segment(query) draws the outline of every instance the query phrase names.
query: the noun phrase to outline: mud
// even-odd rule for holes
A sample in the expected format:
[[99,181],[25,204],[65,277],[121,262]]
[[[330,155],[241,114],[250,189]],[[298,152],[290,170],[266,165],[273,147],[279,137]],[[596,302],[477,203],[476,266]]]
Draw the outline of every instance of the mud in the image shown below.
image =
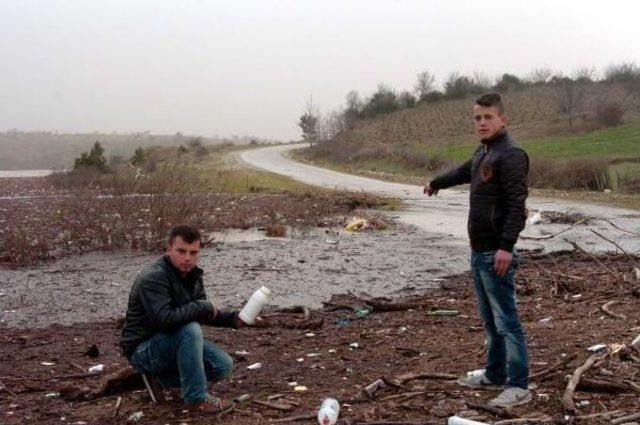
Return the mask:
[[[264,285],[273,290],[275,305],[286,306],[300,304],[316,307],[336,293],[350,291],[368,293],[375,296],[404,294],[431,287],[442,277],[467,268],[466,260],[457,262],[453,252],[467,248],[456,247],[420,232],[408,230],[403,227],[400,231],[354,234],[330,231],[286,238],[255,240],[259,232],[229,231],[228,242],[224,233],[218,233],[219,243],[202,251],[201,266],[205,271],[206,290],[210,298],[223,309],[239,307],[258,286]],[[55,262],[38,267],[17,269],[0,269],[0,325],[15,327],[44,327],[53,323],[60,324],[99,321],[122,316],[131,284],[141,269],[159,256],[126,252],[107,253],[94,252],[88,254],[63,258]],[[238,239],[242,234],[252,241],[229,242]]]

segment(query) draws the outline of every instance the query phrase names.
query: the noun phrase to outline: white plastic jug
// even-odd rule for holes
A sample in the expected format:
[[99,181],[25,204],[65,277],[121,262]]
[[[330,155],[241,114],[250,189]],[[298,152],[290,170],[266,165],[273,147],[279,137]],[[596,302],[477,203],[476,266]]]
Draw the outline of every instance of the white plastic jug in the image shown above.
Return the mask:
[[240,319],[244,322],[248,324],[254,324],[256,318],[260,312],[270,301],[271,291],[264,286],[255,291],[252,295],[248,301],[239,314]]
[[336,424],[339,414],[340,406],[337,400],[333,398],[326,398],[323,402],[318,412],[318,424],[323,425],[332,425]]

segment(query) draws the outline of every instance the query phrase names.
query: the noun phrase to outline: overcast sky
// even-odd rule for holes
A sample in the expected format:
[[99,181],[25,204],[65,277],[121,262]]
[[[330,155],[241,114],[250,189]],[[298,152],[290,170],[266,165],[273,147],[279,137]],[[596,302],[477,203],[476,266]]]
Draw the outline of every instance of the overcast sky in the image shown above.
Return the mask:
[[135,0],[0,0],[0,130],[12,129],[75,132],[118,132],[147,131],[169,134],[179,132],[209,136],[250,135],[283,140],[300,138],[296,121],[310,95],[324,112],[344,102],[344,96],[352,88],[367,95],[382,81],[399,90],[412,88],[417,74],[426,69],[436,74],[440,83],[451,71],[525,74],[534,67],[546,66],[569,73],[579,66],[594,66],[601,72],[607,64],[640,60],[639,0],[434,1],[266,0],[243,1]]

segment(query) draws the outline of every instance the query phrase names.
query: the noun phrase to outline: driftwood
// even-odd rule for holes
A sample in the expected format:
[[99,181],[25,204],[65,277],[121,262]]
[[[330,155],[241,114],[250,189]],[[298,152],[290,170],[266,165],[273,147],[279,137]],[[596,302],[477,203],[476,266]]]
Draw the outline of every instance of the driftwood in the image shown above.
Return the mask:
[[600,310],[611,317],[622,320],[626,320],[626,316],[612,312],[609,308],[612,305],[616,302],[618,301],[614,300],[611,300],[604,304],[600,307]]
[[569,380],[562,399],[562,406],[565,411],[574,415],[577,410],[573,398],[576,389],[580,382],[582,374],[590,368],[596,363],[604,359],[608,354],[600,355],[591,355],[581,366],[576,369]]
[[577,358],[577,354],[573,353],[572,355],[566,357],[566,358],[550,367],[534,374],[530,375],[530,380],[542,380],[548,376],[556,372],[557,370],[573,361]]
[[269,408],[281,411],[290,411],[294,408],[291,405],[283,403],[279,403],[271,401],[263,401],[256,399],[255,398],[252,402],[255,404],[262,406],[269,407]]
[[481,410],[492,414],[498,417],[506,419],[512,419],[516,417],[516,415],[508,410],[496,407],[470,401],[465,401],[465,403],[469,408],[477,410]]
[[625,416],[612,420],[611,423],[613,425],[617,425],[622,424],[627,422],[631,422],[637,419],[640,419],[640,412],[639,412],[637,413],[636,413]]
[[416,373],[401,375],[395,379],[402,384],[406,383],[413,380],[425,379],[440,380],[454,380],[459,377],[456,375],[443,373],[439,373],[419,372],[421,373]]
[[577,388],[584,391],[597,392],[602,392],[614,394],[621,393],[636,392],[636,389],[626,383],[622,383],[610,381],[582,378],[579,383]]

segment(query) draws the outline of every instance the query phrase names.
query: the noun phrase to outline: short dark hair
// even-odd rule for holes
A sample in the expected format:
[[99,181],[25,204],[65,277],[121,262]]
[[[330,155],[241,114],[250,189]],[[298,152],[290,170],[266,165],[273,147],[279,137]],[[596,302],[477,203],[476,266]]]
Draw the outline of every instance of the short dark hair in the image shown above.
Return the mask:
[[484,94],[478,97],[475,102],[478,105],[486,107],[496,107],[500,113],[504,113],[504,107],[500,93],[494,92]]
[[170,230],[169,237],[169,245],[171,245],[176,237],[181,237],[185,242],[190,244],[197,241],[202,244],[202,237],[200,231],[196,227],[186,224],[180,224],[175,226]]

